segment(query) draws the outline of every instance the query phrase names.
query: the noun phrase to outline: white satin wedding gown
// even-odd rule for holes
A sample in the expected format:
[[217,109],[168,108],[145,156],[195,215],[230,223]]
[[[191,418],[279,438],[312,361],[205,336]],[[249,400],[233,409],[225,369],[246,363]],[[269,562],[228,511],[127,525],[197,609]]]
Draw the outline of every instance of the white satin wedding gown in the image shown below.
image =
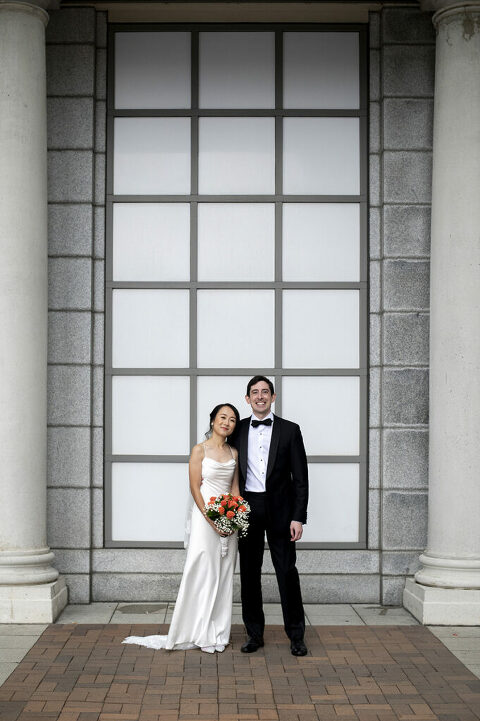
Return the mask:
[[[232,610],[233,576],[237,551],[237,532],[228,538],[228,549],[225,556],[221,556],[221,537],[207,522],[194,503],[192,510],[190,539],[182,578],[169,631],[167,636],[156,635],[143,637],[128,637],[122,642],[141,645],[156,649],[179,650],[198,648],[210,653],[221,652],[229,642]],[[230,492],[236,463],[233,457],[228,461],[221,463],[207,456],[204,444],[205,456],[202,461],[202,482],[200,490],[205,501],[209,501],[210,497]]]

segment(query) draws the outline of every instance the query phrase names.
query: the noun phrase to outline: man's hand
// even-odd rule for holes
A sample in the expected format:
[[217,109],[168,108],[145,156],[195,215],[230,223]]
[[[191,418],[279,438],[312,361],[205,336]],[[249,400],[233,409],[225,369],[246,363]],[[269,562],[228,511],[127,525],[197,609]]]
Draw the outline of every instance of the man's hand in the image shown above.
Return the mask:
[[290,525],[291,542],[292,541],[297,541],[301,539],[303,532],[303,526],[301,522],[296,521],[292,521]]

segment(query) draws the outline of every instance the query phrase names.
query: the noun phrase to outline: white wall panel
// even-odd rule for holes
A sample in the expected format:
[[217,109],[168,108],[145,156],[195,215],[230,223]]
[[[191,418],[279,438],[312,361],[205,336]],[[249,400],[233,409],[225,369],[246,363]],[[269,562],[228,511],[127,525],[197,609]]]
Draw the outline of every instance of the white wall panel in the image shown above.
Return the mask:
[[358,464],[348,464],[336,463],[330,464],[318,463],[309,465],[309,496],[308,521],[304,528],[302,541],[309,542],[357,542],[359,538],[359,500],[360,488]]
[[112,364],[114,368],[189,368],[189,291],[177,289],[117,289],[113,291],[112,312]]
[[275,223],[273,204],[251,203],[232,204],[200,203],[198,207],[198,279],[202,281],[214,280],[221,281],[270,281],[274,279],[274,270],[275,250],[274,245]]
[[283,290],[283,364],[285,368],[357,368],[359,364],[359,290],[305,290]]
[[359,107],[359,33],[339,32],[285,32],[284,37],[284,108],[352,109]]
[[275,124],[273,118],[251,117],[214,117],[199,119],[199,192],[203,194],[272,194],[275,188]]
[[283,208],[283,281],[349,282],[360,280],[360,205],[351,203],[284,203]]
[[115,140],[114,149],[114,193],[127,195],[158,194],[186,194],[190,192],[190,118],[180,117],[143,117],[139,118],[117,117],[114,123]]
[[124,541],[122,540],[152,542],[173,541],[184,542],[185,514],[189,492],[188,465],[183,463],[112,463],[112,541]]
[[283,171],[284,193],[298,195],[318,194],[322,195],[357,195],[360,191],[359,119],[354,117],[286,117],[284,121],[284,138]]
[[198,364],[199,368],[258,367],[274,367],[274,291],[268,290],[199,290],[197,296],[198,320],[197,350],[198,356]]
[[129,455],[184,455],[190,453],[189,412],[189,391],[190,381],[188,377],[148,376],[113,376],[112,381],[112,454]]
[[190,108],[191,80],[191,61],[190,32],[137,32],[121,33],[115,35],[115,107],[119,109]]
[[199,39],[199,103],[201,108],[250,108],[275,108],[275,33],[249,32],[201,32]]
[[[209,425],[209,415],[213,408],[220,403],[228,402],[233,404],[239,412],[241,418],[249,417],[251,414],[251,408],[245,401],[246,390],[247,384],[251,376],[199,376],[197,382],[197,436],[198,442],[205,440],[205,433],[208,429]],[[272,404],[272,410],[275,411],[275,404]],[[274,382],[273,378],[270,379]]]
[[186,203],[115,203],[113,207],[113,279],[121,281],[177,281],[188,280],[190,276],[190,206]]
[[307,454],[312,455],[359,455],[359,420],[360,416],[359,401],[359,377],[347,376],[324,376],[312,377],[288,376],[283,379],[283,398],[282,413],[286,418],[295,419],[301,426]]

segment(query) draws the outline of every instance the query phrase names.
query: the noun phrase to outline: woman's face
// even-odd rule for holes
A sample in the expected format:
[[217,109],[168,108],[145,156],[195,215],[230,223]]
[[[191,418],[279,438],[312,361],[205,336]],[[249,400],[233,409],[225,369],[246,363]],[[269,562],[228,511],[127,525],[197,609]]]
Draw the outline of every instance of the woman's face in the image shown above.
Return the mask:
[[230,406],[222,406],[217,413],[212,425],[212,430],[222,437],[226,438],[232,434],[236,424],[236,417]]

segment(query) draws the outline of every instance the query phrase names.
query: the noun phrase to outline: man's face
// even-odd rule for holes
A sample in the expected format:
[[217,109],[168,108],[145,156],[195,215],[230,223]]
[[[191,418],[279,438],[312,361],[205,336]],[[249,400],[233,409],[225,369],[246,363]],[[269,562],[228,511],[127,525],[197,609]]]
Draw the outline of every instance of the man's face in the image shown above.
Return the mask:
[[251,387],[249,394],[245,397],[248,404],[251,405],[253,413],[260,419],[264,418],[270,413],[271,405],[275,400],[276,394],[272,394],[268,385],[265,381],[260,381]]

